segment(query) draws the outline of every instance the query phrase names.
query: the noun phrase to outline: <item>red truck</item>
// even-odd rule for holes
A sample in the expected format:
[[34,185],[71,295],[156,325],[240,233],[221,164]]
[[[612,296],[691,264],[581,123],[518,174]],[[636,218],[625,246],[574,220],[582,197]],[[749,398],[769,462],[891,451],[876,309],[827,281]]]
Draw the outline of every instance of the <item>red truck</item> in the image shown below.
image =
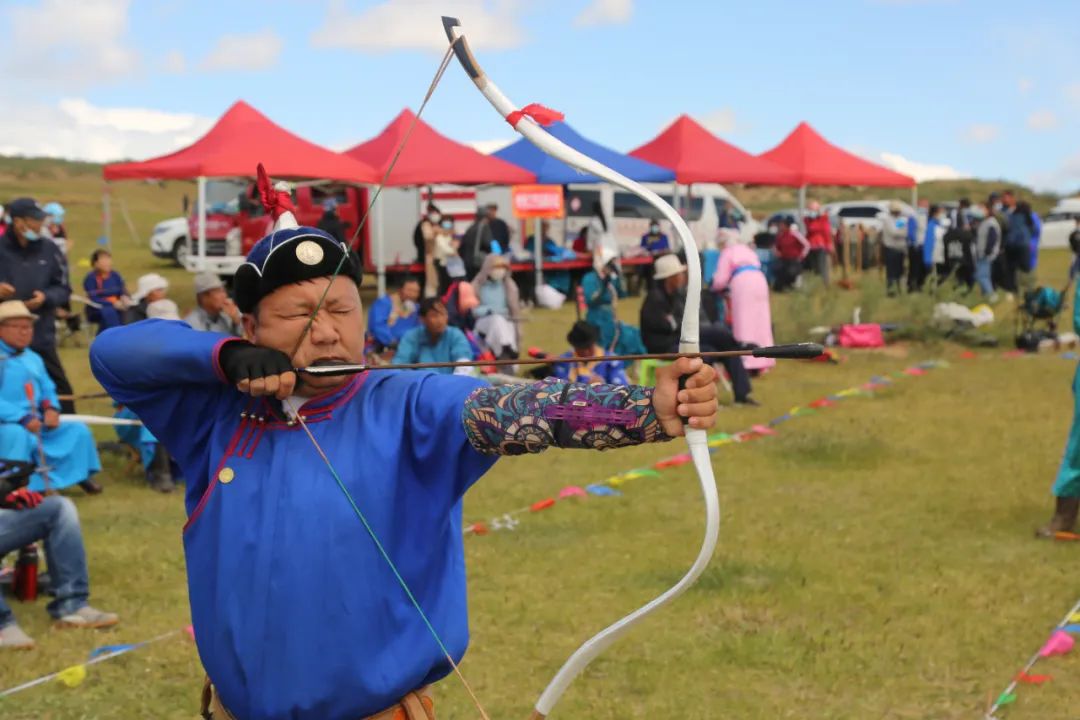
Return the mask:
[[[204,257],[200,257],[198,238],[199,219],[197,205],[188,220],[191,243],[190,250],[177,260],[191,272],[210,271],[224,276],[233,274],[256,242],[269,233],[273,221],[264,211],[253,182],[239,187],[239,191],[230,200],[223,202],[208,202],[205,230],[206,244]],[[368,202],[368,189],[360,187],[328,183],[296,185],[292,192],[296,218],[300,225],[317,226],[324,212],[324,203],[332,198],[337,204],[337,213],[345,225],[347,238],[351,237]],[[353,247],[365,258],[370,257],[370,225],[366,224]]]

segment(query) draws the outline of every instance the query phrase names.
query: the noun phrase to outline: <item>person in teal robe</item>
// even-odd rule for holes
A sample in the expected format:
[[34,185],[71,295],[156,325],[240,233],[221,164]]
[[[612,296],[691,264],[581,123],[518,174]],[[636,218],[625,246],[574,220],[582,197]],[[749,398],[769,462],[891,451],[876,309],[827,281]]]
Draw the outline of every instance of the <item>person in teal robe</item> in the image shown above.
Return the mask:
[[92,434],[84,423],[60,423],[59,401],[54,383],[47,373],[42,358],[28,347],[33,337],[34,316],[21,301],[0,302],[0,458],[31,463],[40,466],[42,451],[47,471],[33,474],[28,487],[34,491],[57,490],[84,482],[102,469]]
[[[1049,523],[1037,531],[1037,536],[1045,538],[1054,538],[1059,533],[1074,533],[1080,504],[1080,365],[1078,367],[1072,382],[1074,406],[1074,414],[1063,456],[1056,479],[1052,488],[1052,493],[1055,498],[1055,511]],[[1074,291],[1073,302],[1073,323],[1074,331],[1080,333],[1080,283]]]

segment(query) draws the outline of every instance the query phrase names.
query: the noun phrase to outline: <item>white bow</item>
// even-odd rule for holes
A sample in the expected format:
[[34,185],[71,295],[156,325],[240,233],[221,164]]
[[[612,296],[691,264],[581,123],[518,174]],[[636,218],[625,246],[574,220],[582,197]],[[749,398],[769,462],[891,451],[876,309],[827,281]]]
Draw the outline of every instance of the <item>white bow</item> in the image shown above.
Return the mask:
[[[593,636],[572,654],[550,682],[537,701],[532,720],[546,718],[570,684],[591,662],[639,621],[676,598],[693,585],[709,563],[717,543],[720,517],[719,500],[705,431],[688,427],[685,433],[691,456],[700,481],[706,510],[705,536],[698,555],[690,569],[676,584],[659,596]],[[700,262],[695,241],[690,230],[680,215],[652,191],[561,142],[527,116],[518,113],[514,129],[546,153],[586,173],[590,173],[639,196],[656,208],[671,224],[685,247],[689,278],[679,351],[687,353],[699,352],[699,317],[702,277]],[[444,17],[443,24],[458,59],[478,88],[504,119],[518,110],[481,69],[472,53],[457,19]]]

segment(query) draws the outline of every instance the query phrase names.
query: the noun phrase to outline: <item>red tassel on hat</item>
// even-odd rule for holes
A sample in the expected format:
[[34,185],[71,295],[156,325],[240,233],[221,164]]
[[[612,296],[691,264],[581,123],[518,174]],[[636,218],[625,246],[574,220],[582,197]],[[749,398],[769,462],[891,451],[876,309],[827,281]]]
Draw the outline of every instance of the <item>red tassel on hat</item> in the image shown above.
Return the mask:
[[275,221],[285,212],[293,212],[294,208],[290,194],[282,190],[278,190],[273,187],[262,163],[259,163],[257,169],[257,185],[263,207],[266,211]]
[[539,124],[543,126],[548,126],[554,122],[563,120],[565,116],[561,112],[550,109],[538,103],[531,103],[520,109],[509,113],[505,119],[513,128],[525,116],[530,117]]

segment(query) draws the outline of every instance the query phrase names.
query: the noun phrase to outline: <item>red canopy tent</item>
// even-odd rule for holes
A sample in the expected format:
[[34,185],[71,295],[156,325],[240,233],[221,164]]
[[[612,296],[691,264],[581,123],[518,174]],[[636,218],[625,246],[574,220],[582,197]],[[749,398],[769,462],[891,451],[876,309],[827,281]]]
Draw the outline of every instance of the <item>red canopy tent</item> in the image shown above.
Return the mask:
[[[387,186],[420,185],[442,183],[465,185],[486,183],[506,185],[536,182],[534,174],[506,161],[486,155],[442,135],[425,122],[418,120],[386,183]],[[346,156],[363,162],[377,169],[381,179],[394,159],[394,155],[416,116],[407,107],[377,136],[344,152]]]
[[[206,178],[233,178],[254,177],[258,163],[262,162],[272,177],[334,180],[358,184],[370,184],[378,181],[378,173],[368,165],[310,142],[286,130],[245,102],[237,100],[206,134],[189,146],[173,153],[144,161],[117,163],[104,166],[103,174],[106,181],[144,179],[196,179],[198,189],[197,270],[208,270],[206,252]],[[109,196],[106,190],[104,201],[106,237],[110,223]],[[214,267],[224,269],[225,259],[218,259]]]
[[273,178],[328,179],[362,184],[378,182],[376,170],[357,160],[332,151],[310,142],[282,128],[244,101],[236,101],[205,135],[191,145],[173,153],[144,161],[117,163],[104,166],[105,180],[148,179],[194,179],[200,177],[253,177],[258,163],[262,161]]
[[630,155],[674,170],[678,183],[687,184],[704,182],[727,183],[743,183],[767,185],[797,185],[796,174],[793,170],[750,154],[715,136],[687,115],[682,114],[651,141],[631,151]]
[[916,181],[910,177],[863,159],[830,143],[807,123],[802,122],[778,145],[758,157],[793,170],[795,180],[792,184],[800,186],[811,185],[869,186],[882,187],[915,187]]

